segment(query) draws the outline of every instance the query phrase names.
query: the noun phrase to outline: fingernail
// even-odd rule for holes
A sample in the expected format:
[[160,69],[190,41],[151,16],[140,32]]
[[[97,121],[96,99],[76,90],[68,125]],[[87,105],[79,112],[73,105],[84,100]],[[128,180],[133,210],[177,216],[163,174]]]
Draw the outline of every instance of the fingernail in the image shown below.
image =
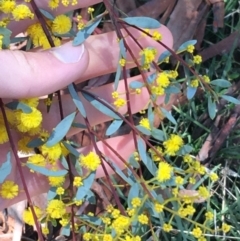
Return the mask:
[[69,42],[61,46],[53,48],[50,51],[54,56],[62,62],[65,63],[75,63],[79,62],[82,57],[85,50],[85,48],[83,44],[79,46],[76,47],[72,45],[72,42]]

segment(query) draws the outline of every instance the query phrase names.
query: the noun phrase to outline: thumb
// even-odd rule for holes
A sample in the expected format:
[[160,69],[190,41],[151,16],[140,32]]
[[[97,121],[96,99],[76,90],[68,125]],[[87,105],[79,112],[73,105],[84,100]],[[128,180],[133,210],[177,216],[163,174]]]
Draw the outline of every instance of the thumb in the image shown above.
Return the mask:
[[75,47],[72,46],[72,42],[69,42],[59,47],[56,47],[46,51],[38,52],[29,52],[5,50],[0,51],[0,70],[1,68],[0,82],[1,86],[0,91],[0,98],[23,98],[47,95],[65,87],[69,84],[77,80],[86,69],[89,61],[89,57],[87,49],[82,45]]

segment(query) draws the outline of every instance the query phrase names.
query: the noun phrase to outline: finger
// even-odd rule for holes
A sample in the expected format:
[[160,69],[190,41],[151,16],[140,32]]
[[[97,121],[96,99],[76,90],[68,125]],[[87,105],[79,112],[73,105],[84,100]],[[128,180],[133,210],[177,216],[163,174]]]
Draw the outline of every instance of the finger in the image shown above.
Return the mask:
[[[49,189],[49,185],[46,177],[42,175],[37,173],[32,173],[26,166],[22,168],[25,180],[31,197],[33,197],[42,193],[46,193]],[[134,143],[131,135],[126,135],[124,136],[116,137],[105,140],[114,150],[118,150],[118,152],[124,160],[128,160],[128,159],[134,150]],[[11,180],[19,185],[19,190],[21,190],[16,198],[9,200],[2,198],[0,194],[0,211],[9,206],[13,204],[26,199],[26,195],[23,186],[21,178],[18,171],[13,169],[11,174],[7,178],[7,180]],[[109,150],[107,146],[101,142],[97,142],[97,145],[101,153],[102,153],[106,156],[113,162],[121,169],[125,168],[125,166],[121,160],[110,150]],[[83,154],[87,154],[91,151],[94,151],[94,149],[91,145],[77,150]],[[102,167],[99,167],[96,173],[96,178],[99,178],[105,176],[105,172],[104,172]],[[106,162],[105,164],[106,170],[109,175],[112,175],[114,172],[110,166]],[[25,163],[27,160],[26,158],[20,160]],[[15,160],[12,155],[12,162],[14,165]],[[7,152],[7,147],[3,151]]]
[[[55,16],[74,10],[74,9],[83,8],[102,2],[102,0],[79,0],[77,4],[78,5],[74,5],[68,4],[70,5],[66,7],[64,6],[60,3],[58,8],[53,10],[48,7],[49,0],[35,0],[36,4],[39,8],[43,9],[51,13]],[[35,15],[34,19],[27,19],[19,21],[11,21],[8,27],[12,32],[12,36],[16,36],[19,33],[26,31],[27,27],[39,21]],[[32,5],[29,3],[23,3],[29,6],[32,11]]]
[[0,98],[23,98],[40,96],[48,94],[63,88],[74,81],[76,81],[84,72],[87,67],[89,60],[88,50],[82,45],[77,47],[73,47],[71,41],[59,47],[55,48],[48,51],[44,51],[36,53],[6,50],[0,51],[0,67],[1,71],[0,82],[1,83],[0,94]]
[[[114,72],[119,60],[119,48],[115,31],[104,34],[95,36],[91,36],[86,40],[84,45],[73,47],[71,41],[59,47],[47,51],[37,52],[10,51],[8,50],[0,51],[0,68],[2,71],[0,78],[1,86],[0,93],[0,97],[5,98],[23,98],[40,96],[48,94],[65,87],[70,83],[77,80],[80,82],[104,74]],[[150,37],[141,37],[141,33],[133,28],[128,29],[134,34],[136,38],[140,38],[139,42],[143,47],[155,47],[159,55],[165,49]],[[173,43],[171,32],[166,27],[162,25],[159,30],[163,37],[162,42],[171,48]],[[129,47],[135,56],[139,57],[140,50],[137,45],[130,37],[126,37],[126,41]],[[136,66],[131,57],[128,53],[127,58],[127,69]],[[90,55],[89,58],[88,51]]]

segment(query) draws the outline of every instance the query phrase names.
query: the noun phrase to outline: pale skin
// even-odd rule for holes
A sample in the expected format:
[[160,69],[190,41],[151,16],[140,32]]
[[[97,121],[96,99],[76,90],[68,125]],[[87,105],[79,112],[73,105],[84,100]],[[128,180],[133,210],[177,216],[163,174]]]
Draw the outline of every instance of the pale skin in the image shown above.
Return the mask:
[[[118,62],[119,50],[115,31],[103,34],[90,36],[84,43],[84,51],[80,60],[75,63],[63,63],[52,54],[51,50],[30,52],[14,51],[5,50],[0,52],[0,67],[1,71],[0,80],[1,85],[0,92],[0,96],[4,102],[11,99],[25,98],[43,96],[63,88],[72,82],[79,83],[98,76],[114,72]],[[49,187],[45,176],[30,173],[27,168],[23,168],[26,181],[30,195],[33,196],[47,191]],[[111,138],[106,141],[126,160],[135,149],[131,134],[119,137]],[[40,102],[40,109],[43,114],[44,118],[43,127],[50,131],[60,122],[57,99],[54,99],[50,113],[46,113],[46,106]],[[91,126],[110,120],[110,118],[104,115],[89,104],[86,100],[83,101]],[[139,96],[131,96],[130,101],[133,113],[140,111],[146,105],[149,98],[146,88]],[[109,84],[90,90],[110,103],[113,101],[111,95],[113,91],[113,85]],[[37,20],[25,20],[17,23],[11,23],[10,27],[14,34],[24,31],[31,24]],[[138,39],[143,47],[154,47],[158,50],[158,54],[164,51],[163,47],[147,36]],[[18,183],[21,190],[23,190],[22,183],[16,165],[16,161],[12,154],[12,162],[13,166],[11,174],[7,178],[7,180],[12,180]],[[63,95],[63,102],[64,114],[65,116],[76,110],[70,95]],[[173,43],[171,32],[163,25],[157,30],[162,34],[163,38],[162,42],[171,48]],[[98,142],[97,145],[101,152],[108,156],[118,165],[122,168],[124,167],[121,161],[110,151],[106,148],[102,142]],[[17,198],[10,200],[0,199],[0,210],[8,206],[26,198],[24,191],[21,191]],[[10,149],[9,143],[0,146],[0,163],[6,162],[6,155]],[[80,0],[78,5],[73,7],[80,8],[87,7],[100,2],[99,0]],[[127,38],[127,42],[135,56],[139,56],[139,49],[131,39]],[[55,16],[73,9],[71,5],[68,9],[59,7],[57,11],[51,11]],[[47,0],[36,0],[37,5],[42,8],[50,11],[47,6]],[[127,68],[131,68],[135,66],[131,58],[128,53],[127,62],[128,60]],[[78,151],[84,154],[88,153],[94,147],[88,146]],[[125,92],[123,79],[120,80],[118,92]],[[70,51],[75,52],[74,48],[83,48],[80,46],[72,48],[71,43],[67,43],[66,51]],[[101,167],[97,172],[97,177],[105,176]],[[128,82],[135,80],[141,80],[141,75],[128,79]],[[68,135],[69,136],[81,130],[78,129],[71,129]],[[135,37],[140,37],[141,34],[135,30],[131,29]],[[78,114],[77,122],[85,123],[83,118]],[[15,144],[18,139],[17,133],[13,133]],[[112,174],[112,169],[106,165],[108,173]],[[162,104],[164,97],[158,99],[158,104]],[[126,111],[125,107],[119,110],[123,115]],[[22,163],[27,159],[21,159]]]

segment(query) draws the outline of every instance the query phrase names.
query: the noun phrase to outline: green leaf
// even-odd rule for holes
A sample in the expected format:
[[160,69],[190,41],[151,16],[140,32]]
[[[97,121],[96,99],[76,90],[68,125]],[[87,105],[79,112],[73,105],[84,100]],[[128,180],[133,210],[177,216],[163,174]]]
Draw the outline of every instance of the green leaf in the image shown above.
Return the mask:
[[171,114],[170,112],[169,112],[165,109],[160,107],[161,110],[164,116],[170,121],[174,124],[177,125],[177,123],[175,119]]
[[46,146],[49,147],[53,146],[64,138],[71,127],[71,126],[76,114],[76,112],[73,112],[62,120],[53,130],[49,138],[46,143]]
[[123,122],[123,120],[121,119],[117,119],[116,121],[115,119],[107,129],[106,132],[106,136],[109,136],[115,133],[121,126]]
[[61,163],[66,170],[70,169],[69,168],[66,158],[62,155],[61,154],[60,161]]
[[137,81],[132,81],[129,85],[130,88],[133,89],[138,89],[139,87],[139,89],[145,86],[144,83]]
[[131,25],[134,25],[140,28],[147,29],[155,29],[160,27],[161,25],[158,21],[152,18],[146,17],[127,17],[122,20]]
[[79,96],[78,95],[78,94],[75,89],[73,84],[69,84],[71,85],[68,85],[68,89],[72,98],[73,101],[76,106],[80,112],[83,117],[86,118],[86,112],[84,107],[81,101]]
[[137,141],[137,145],[139,154],[142,160],[142,161],[146,167],[153,176],[155,176],[157,169],[156,165],[154,163],[151,159],[147,154],[146,151],[146,147],[144,141],[140,138],[138,136]]
[[111,162],[112,167],[113,166],[115,173],[117,173],[124,181],[130,185],[133,185],[133,182],[130,177],[129,179],[118,166],[118,165],[113,162]]
[[61,170],[53,171],[41,166],[39,166],[29,163],[25,164],[30,168],[28,169],[32,169],[32,170],[37,172],[46,176],[50,176],[57,177],[66,175],[69,172],[66,170]]
[[86,195],[90,189],[93,183],[95,178],[96,172],[92,172],[88,177],[83,180],[83,185],[78,188],[76,195],[76,200],[82,200]]
[[22,110],[23,112],[28,114],[32,112],[31,106],[30,108],[28,105],[27,105],[18,101],[13,101],[4,105],[6,106],[6,107],[12,110]]
[[137,182],[135,182],[131,187],[128,194],[128,207],[132,207],[132,206],[131,202],[133,198],[138,197],[139,197],[140,189],[139,183]]
[[72,145],[64,141],[63,140],[63,145],[67,148],[69,152],[73,154],[75,157],[79,157],[80,154],[79,153]]
[[96,204],[96,199],[94,193],[90,190],[89,190],[85,197],[85,200],[92,204]]
[[50,20],[54,20],[55,18],[51,13],[43,9],[39,8],[39,9],[43,16],[44,16],[48,19]]
[[140,138],[138,136],[137,140],[137,144],[138,150],[140,157],[144,163],[147,163],[147,159],[146,148],[145,142]]
[[10,40],[10,39],[12,32],[8,29],[4,27],[0,27],[0,35],[3,35],[2,46],[3,49],[8,49],[11,41]]
[[118,87],[119,81],[121,76],[122,68],[120,64],[118,62],[117,70],[115,75],[114,86],[114,90],[116,91]]
[[35,148],[43,145],[44,143],[45,142],[40,139],[42,138],[38,138],[31,140],[28,144],[27,142],[27,147],[30,148]]
[[176,93],[180,93],[181,91],[178,87],[174,86],[169,86],[165,89],[165,93],[170,94]]
[[91,97],[95,95],[91,93],[91,95],[89,94],[88,93],[86,90],[82,90],[82,94],[86,100],[90,102],[97,110],[114,119],[119,119],[119,116],[107,107],[109,106],[113,108],[114,110],[114,107],[104,100],[102,99],[100,100],[106,104],[107,105],[105,105],[101,103],[96,99],[98,97]]
[[28,37],[15,37],[11,39],[11,43],[13,44],[14,43],[24,42],[22,41],[28,40]]
[[171,53],[167,50],[163,52],[159,57],[157,62],[159,63],[163,62],[166,58],[171,56]]
[[82,216],[81,214],[81,219],[85,221],[93,224],[99,226],[103,224],[101,219],[97,217],[91,216],[90,216],[83,214]]
[[216,103],[214,101],[213,102],[211,97],[209,94],[208,99],[208,112],[211,119],[214,119],[216,115]]
[[163,131],[155,128],[152,128],[152,130],[151,134],[156,140],[163,141],[165,140],[164,133]]
[[11,157],[11,153],[10,150],[7,154],[7,160],[3,163],[2,164],[0,167],[0,183],[3,183],[8,175],[10,174],[12,169]]
[[151,135],[151,131],[140,125],[137,125],[136,127],[139,131],[145,135],[151,136],[149,135]]
[[50,188],[47,194],[47,200],[49,201],[55,198],[57,195],[56,191],[57,187],[50,187]]
[[126,59],[126,48],[125,48],[123,39],[122,38],[119,42],[120,52],[121,56],[125,59]]
[[73,122],[72,125],[72,127],[83,129],[87,129],[86,125],[85,125],[81,123],[79,123]]
[[193,147],[189,145],[185,144],[187,145],[185,145],[182,147],[180,149],[177,153],[177,155],[182,155],[182,156],[187,154],[191,152],[193,149]]
[[156,77],[156,73],[154,73],[152,74],[147,77],[147,80],[148,84],[151,84],[155,81]]
[[221,97],[226,100],[232,103],[236,104],[240,104],[240,100],[237,99],[231,96],[226,95],[222,95]]
[[188,100],[192,99],[196,93],[197,90],[198,89],[191,86],[188,86],[187,89],[187,96]]
[[147,161],[148,162],[144,163],[147,168],[152,175],[155,176],[157,171],[157,167],[153,161],[149,156],[148,154],[147,156]]
[[209,83],[212,85],[218,86],[223,88],[227,88],[231,86],[232,85],[229,81],[222,79],[215,79],[217,80],[213,80]]
[[79,31],[73,41],[73,46],[77,46],[83,43],[94,31],[101,21],[102,19],[101,17],[97,19],[89,24],[83,29]]
[[187,41],[181,45],[177,51],[177,53],[185,51],[189,45],[195,45],[197,42],[197,40],[191,40]]
[[70,223],[69,222],[66,226],[62,226],[61,230],[60,235],[66,236],[70,236],[71,231],[70,227]]
[[139,168],[141,166],[139,164],[135,159],[133,154],[129,157],[128,162],[131,166],[135,168]]

